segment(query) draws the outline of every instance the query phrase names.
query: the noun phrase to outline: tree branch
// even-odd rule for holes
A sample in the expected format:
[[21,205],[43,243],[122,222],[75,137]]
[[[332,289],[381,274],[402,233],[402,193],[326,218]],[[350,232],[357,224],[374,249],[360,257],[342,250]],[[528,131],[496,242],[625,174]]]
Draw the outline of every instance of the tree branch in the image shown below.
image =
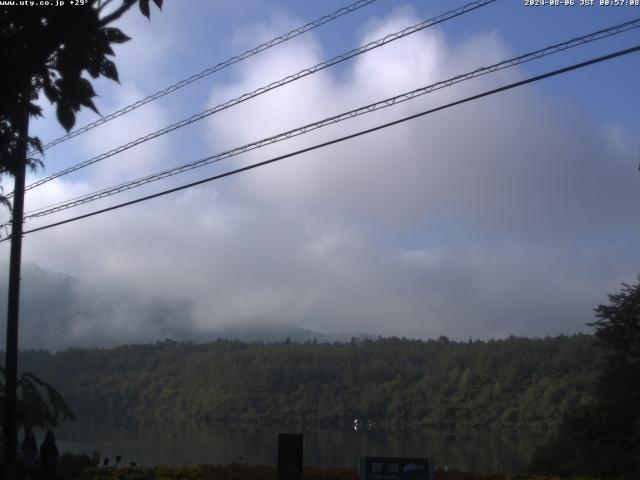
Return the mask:
[[100,12],[106,8],[113,0],[105,0],[101,2],[99,0],[98,12]]
[[99,26],[101,27],[105,26],[119,18],[135,4],[136,0],[124,0],[122,5],[116,10],[99,21]]

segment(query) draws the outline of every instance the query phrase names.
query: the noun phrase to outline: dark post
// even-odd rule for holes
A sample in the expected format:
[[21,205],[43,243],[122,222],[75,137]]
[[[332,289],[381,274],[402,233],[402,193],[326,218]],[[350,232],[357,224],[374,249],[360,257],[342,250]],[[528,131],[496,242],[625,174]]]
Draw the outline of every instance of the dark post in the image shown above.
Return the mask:
[[[12,225],[10,255],[7,319],[6,347],[5,368],[6,372],[4,396],[5,400],[4,437],[5,479],[10,480],[15,480],[17,428],[17,422],[16,415],[18,335],[19,307],[21,264],[21,255],[23,223],[25,176],[26,170],[27,141],[29,117],[25,106],[23,120],[20,131],[18,158],[15,174],[13,205],[12,210]],[[24,97],[25,105],[29,100],[29,94]]]
[[303,434],[288,434],[282,433],[278,435],[278,480],[303,480]]

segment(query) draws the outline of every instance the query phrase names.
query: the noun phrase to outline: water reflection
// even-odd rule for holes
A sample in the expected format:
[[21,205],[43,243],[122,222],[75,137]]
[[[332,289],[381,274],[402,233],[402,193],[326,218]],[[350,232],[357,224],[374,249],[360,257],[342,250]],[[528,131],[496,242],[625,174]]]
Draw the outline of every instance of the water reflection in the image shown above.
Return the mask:
[[[93,450],[99,450],[104,458],[122,455],[124,464],[134,461],[140,464],[188,465],[192,464],[242,462],[256,464],[275,464],[277,457],[277,433],[296,430],[215,423],[202,424],[185,421],[131,421],[120,419],[97,420],[80,419],[57,429],[58,444],[63,452],[90,454]],[[417,456],[434,458],[437,466],[479,472],[503,472],[520,473],[525,471],[526,465],[535,449],[547,439],[547,435],[518,432],[511,433],[477,432],[456,433],[432,431],[423,433],[407,432],[335,431],[319,429],[304,431],[304,464],[326,467],[357,467],[359,456]]]

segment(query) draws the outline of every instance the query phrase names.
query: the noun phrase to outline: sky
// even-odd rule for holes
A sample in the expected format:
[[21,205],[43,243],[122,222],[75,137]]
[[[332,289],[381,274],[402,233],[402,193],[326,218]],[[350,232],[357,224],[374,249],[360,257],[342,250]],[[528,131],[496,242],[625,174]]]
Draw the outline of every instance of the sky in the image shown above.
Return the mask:
[[[427,338],[444,335],[457,340],[589,333],[594,308],[625,283],[635,283],[639,272],[640,198],[638,93],[640,54],[636,53],[435,113],[390,128],[140,204],[29,235],[24,238],[20,345],[24,348],[59,348],[153,341],[167,337],[199,341],[221,325],[291,324],[325,333],[363,333]],[[229,149],[506,59],[639,17],[638,7],[526,6],[523,1],[499,1],[316,73],[26,193],[27,211]],[[95,81],[96,105],[104,115],[347,4],[339,1],[311,2],[249,0],[166,2],[162,12],[154,8],[150,21],[133,10],[116,25],[133,39],[115,50],[120,82]],[[379,1],[228,68],[47,151],[43,168],[29,175],[28,183],[342,53],[465,4],[458,1]],[[126,193],[25,223],[29,229],[251,164],[394,120],[544,72],[640,43],[639,29],[456,85],[399,105],[330,126]],[[32,122],[29,130],[46,142],[63,134],[52,107],[43,99],[45,118]],[[7,266],[10,245],[0,243],[0,264]],[[77,126],[96,120],[95,112],[81,112]]]

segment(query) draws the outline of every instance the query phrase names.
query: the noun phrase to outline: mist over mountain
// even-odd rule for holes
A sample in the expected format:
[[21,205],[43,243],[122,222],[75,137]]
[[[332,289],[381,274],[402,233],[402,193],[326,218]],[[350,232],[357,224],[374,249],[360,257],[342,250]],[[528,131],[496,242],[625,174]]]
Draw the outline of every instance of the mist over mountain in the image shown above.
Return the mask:
[[[273,342],[289,340],[293,342],[317,341],[322,342],[347,341],[352,337],[369,338],[374,337],[363,333],[343,334],[325,334],[307,328],[270,322],[258,322],[251,324],[203,327],[194,321],[190,302],[186,299],[155,296],[145,292],[138,292],[112,282],[89,281],[85,279],[44,269],[33,263],[24,263],[22,271],[20,332],[19,337],[21,349],[36,349],[59,350],[71,347],[110,347],[121,344],[150,343],[169,338],[178,341],[206,342],[218,338],[232,339],[250,342],[256,341]],[[7,276],[1,276],[0,281],[0,310],[4,317],[6,310]],[[4,323],[0,329],[0,338],[4,347],[6,333]]]
[[[21,349],[40,348],[56,350],[73,346],[104,347],[122,343],[125,339],[129,342],[147,342],[168,337],[181,340],[192,339],[194,334],[188,302],[177,299],[167,299],[142,295],[118,285],[89,281],[72,276],[43,269],[32,263],[25,263],[22,268],[19,341]],[[6,313],[7,276],[0,277],[0,291],[4,292],[0,299],[0,309]],[[6,333],[3,327],[0,336],[4,345]]]

